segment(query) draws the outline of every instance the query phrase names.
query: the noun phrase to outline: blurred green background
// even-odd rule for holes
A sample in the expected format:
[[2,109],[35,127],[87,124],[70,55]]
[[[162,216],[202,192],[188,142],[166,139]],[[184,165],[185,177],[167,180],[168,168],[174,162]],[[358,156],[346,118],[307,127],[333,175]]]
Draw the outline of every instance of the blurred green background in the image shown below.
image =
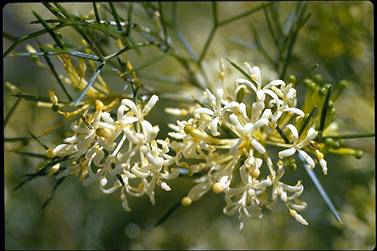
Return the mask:
[[[43,211],[41,207],[51,192],[55,181],[53,177],[39,177],[27,183],[17,191],[12,191],[24,174],[35,170],[41,160],[26,157],[10,152],[16,149],[43,153],[43,148],[34,141],[25,146],[20,143],[5,143],[4,152],[5,249],[250,249],[372,249],[375,245],[376,226],[375,221],[375,142],[373,138],[347,140],[350,145],[362,149],[365,153],[361,160],[346,156],[342,157],[331,155],[327,156],[329,171],[325,177],[317,167],[316,173],[339,212],[344,224],[340,225],[331,214],[311,181],[302,169],[289,173],[293,182],[302,176],[305,189],[302,198],[309,204],[303,215],[309,222],[309,227],[298,224],[281,204],[273,211],[257,221],[252,220],[239,232],[237,217],[229,217],[222,214],[224,203],[223,196],[208,193],[205,197],[188,208],[179,208],[160,226],[150,229],[166,211],[176,203],[179,197],[188,192],[193,181],[182,178],[169,183],[174,189],[170,192],[157,191],[156,206],[152,206],[146,197],[130,198],[131,214],[122,209],[118,193],[103,195],[95,184],[84,188],[76,177],[67,177],[57,191],[49,205]],[[374,41],[373,4],[367,1],[340,2],[309,2],[307,7],[312,16],[299,33],[287,74],[301,74],[312,65],[319,63],[316,73],[322,74],[324,81],[336,84],[344,78],[352,83],[335,105],[338,118],[343,121],[344,133],[374,132]],[[266,51],[273,54],[274,47],[262,10],[220,28],[215,35],[204,61],[210,75],[216,78],[219,57],[224,57],[240,62],[247,61],[255,65],[266,65],[266,69],[273,69],[253,45],[254,37],[250,29],[251,23],[255,27]],[[4,57],[4,80],[17,85],[30,95],[47,96],[48,89],[53,89],[62,95],[52,74],[34,64],[30,57]],[[201,51],[212,25],[210,3],[180,2],[178,16],[181,31],[197,54]],[[26,136],[28,128],[38,136],[63,119],[49,110],[35,107],[32,102],[22,101],[4,131],[5,137]],[[45,18],[52,16],[42,4],[6,4],[3,10],[3,31],[19,36],[41,29],[39,24],[29,24],[33,19],[32,9]],[[180,90],[180,86],[162,85],[149,77],[164,74],[183,80],[182,70],[173,58],[167,57],[139,72],[143,84],[167,90]],[[258,5],[253,2],[218,2],[220,21]],[[160,125],[160,137],[166,137],[166,124],[175,120],[163,114],[163,106],[173,106],[173,102],[161,101],[150,115],[150,122]],[[62,5],[77,15],[92,12],[92,4],[64,3]],[[67,126],[40,139],[49,146],[59,144]],[[141,55],[130,52],[129,57],[139,65],[156,53],[157,49],[148,49]],[[109,69],[103,76],[114,90],[122,90],[122,83]],[[280,19],[284,21],[297,2],[279,2]],[[4,88],[4,115],[8,112],[16,99]],[[61,31],[66,41],[76,41],[78,36],[69,28]],[[147,23],[144,12],[134,3],[135,20]],[[36,40],[20,44],[15,51],[24,51],[27,43],[36,45]],[[41,43],[52,42],[48,35],[37,38]],[[11,42],[3,37],[3,52],[10,46]],[[54,61],[60,74],[64,72],[61,63]],[[172,7],[172,3],[162,3],[167,13]]]

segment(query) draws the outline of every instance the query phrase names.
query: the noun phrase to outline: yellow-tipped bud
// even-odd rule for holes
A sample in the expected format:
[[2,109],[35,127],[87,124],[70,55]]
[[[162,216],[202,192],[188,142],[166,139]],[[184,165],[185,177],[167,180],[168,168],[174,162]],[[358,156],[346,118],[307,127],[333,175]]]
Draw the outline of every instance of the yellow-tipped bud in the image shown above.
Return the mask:
[[224,186],[221,184],[217,182],[213,184],[212,187],[213,192],[218,193],[223,192],[224,190]]
[[34,47],[29,44],[26,45],[26,50],[30,53],[35,54],[33,53],[37,53],[37,52]]
[[97,128],[96,131],[96,135],[101,137],[108,138],[111,136],[111,131],[109,129],[105,128]]
[[47,157],[51,158],[55,157],[55,155],[54,148],[49,148],[47,151]]
[[258,168],[254,168],[251,172],[252,173],[250,173],[253,178],[257,178],[260,174],[260,170]]
[[181,202],[183,206],[190,206],[192,202],[192,199],[190,197],[186,196],[182,198]]
[[50,100],[54,105],[58,104],[58,98],[55,93],[51,90],[49,90],[48,93]]
[[316,150],[316,155],[319,160],[322,160],[324,157],[323,153],[318,150]]
[[50,176],[54,175],[59,169],[60,167],[60,163],[58,163],[56,164],[49,169],[48,174]]
[[85,39],[82,39],[81,41],[82,45],[87,46],[88,45]]
[[184,128],[184,132],[187,134],[191,134],[194,129],[190,124],[186,124]]
[[289,212],[291,216],[295,218],[298,222],[304,225],[308,225],[308,222],[299,214],[298,214],[296,210],[290,209],[289,208]]
[[251,77],[255,82],[257,79],[257,77],[255,73],[254,72],[251,76]]
[[115,42],[116,46],[121,49],[125,47],[124,46],[121,40],[122,39],[116,39]]
[[104,105],[102,101],[98,100],[96,100],[96,111],[102,111],[104,109]]

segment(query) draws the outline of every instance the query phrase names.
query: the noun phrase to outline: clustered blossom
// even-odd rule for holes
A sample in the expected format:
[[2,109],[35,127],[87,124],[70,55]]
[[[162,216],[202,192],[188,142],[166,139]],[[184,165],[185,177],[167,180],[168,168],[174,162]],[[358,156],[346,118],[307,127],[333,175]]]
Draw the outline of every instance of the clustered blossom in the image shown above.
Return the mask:
[[[286,206],[291,216],[301,223],[307,225],[307,221],[297,212],[305,209],[306,203],[299,198],[304,188],[300,180],[294,185],[289,185],[281,181],[285,171],[286,160],[297,154],[310,168],[314,168],[316,161],[320,164],[324,173],[327,174],[327,165],[323,155],[312,143],[318,132],[312,127],[299,134],[294,122],[302,121],[305,113],[297,107],[296,91],[292,84],[287,84],[281,80],[274,80],[267,84],[263,84],[259,68],[245,63],[248,73],[248,79],[238,78],[229,83],[224,83],[224,60],[220,64],[220,84],[213,90],[206,89],[201,97],[197,98],[197,104],[182,108],[167,108],[165,112],[177,116],[187,116],[187,120],[179,120],[169,126],[173,131],[169,132],[170,139],[157,139],[159,128],[144,119],[159,99],[155,94],[145,104],[127,99],[122,100],[114,115],[110,114],[101,101],[97,100],[95,112],[87,114],[71,126],[74,136],[65,139],[64,143],[48,150],[49,157],[60,157],[69,156],[69,166],[58,174],[61,177],[69,174],[78,175],[85,186],[98,181],[103,192],[109,194],[120,188],[123,207],[129,211],[127,195],[136,196],[148,195],[153,205],[156,186],[168,191],[172,190],[166,181],[184,175],[191,176],[195,174],[201,176],[186,196],[182,198],[182,204],[189,205],[200,198],[211,189],[216,193],[223,193],[226,204],[222,212],[229,215],[238,214],[241,222],[240,229],[249,217],[255,219],[262,218],[262,208],[273,208],[279,198]],[[288,134],[290,143],[277,140],[277,128],[278,124]],[[277,156],[271,156],[266,145],[281,147]],[[316,156],[315,161],[311,156],[314,152]]]
[[84,185],[88,185],[98,180],[104,193],[111,193],[121,187],[122,206],[129,211],[126,195],[139,196],[147,194],[154,205],[154,191],[156,185],[167,191],[172,190],[165,181],[179,176],[178,169],[167,168],[172,157],[168,155],[169,149],[169,139],[163,140],[155,139],[159,131],[159,126],[153,126],[144,118],[158,101],[158,97],[154,94],[143,108],[128,99],[123,99],[117,111],[115,120],[108,112],[103,111],[104,106],[101,101],[97,101],[95,114],[85,116],[85,123],[80,122],[72,124],[73,136],[65,139],[63,143],[47,151],[49,156],[70,156],[71,165],[60,174],[61,177],[70,174],[79,175]]
[[[283,116],[286,124],[291,119],[299,120],[304,117],[304,112],[296,107],[296,90],[290,85],[281,80],[275,80],[263,86],[259,68],[245,63],[250,79],[236,79],[234,92],[224,95],[224,89],[218,88],[212,92],[206,88],[198,105],[188,110],[193,110],[189,119],[182,121],[177,121],[176,125],[169,125],[175,131],[168,134],[176,140],[171,143],[172,149],[176,152],[175,164],[180,167],[188,169],[189,174],[202,174],[200,178],[196,180],[197,183],[182,200],[183,204],[188,205],[199,199],[212,188],[215,193],[224,193],[226,205],[222,212],[231,215],[238,212],[242,228],[247,218],[257,219],[262,217],[262,207],[273,208],[278,197],[286,205],[291,216],[301,223],[307,225],[307,221],[296,211],[304,210],[306,203],[298,199],[303,191],[303,186],[300,180],[296,185],[290,185],[283,183],[281,179],[284,173],[284,159],[292,156],[297,152],[313,169],[315,165],[314,161],[304,149],[317,136],[317,131],[313,128],[309,128],[304,136],[299,136],[296,127],[290,123],[284,127],[292,133],[293,144],[281,144],[281,147],[289,148],[278,152],[279,159],[275,165],[265,146],[270,143],[269,133],[276,132],[277,123],[282,124],[280,120]],[[326,173],[326,163],[323,158],[323,154],[316,150],[317,155],[324,172]],[[246,94],[244,98],[239,98],[239,93],[242,89]],[[249,101],[254,97],[254,102]]]

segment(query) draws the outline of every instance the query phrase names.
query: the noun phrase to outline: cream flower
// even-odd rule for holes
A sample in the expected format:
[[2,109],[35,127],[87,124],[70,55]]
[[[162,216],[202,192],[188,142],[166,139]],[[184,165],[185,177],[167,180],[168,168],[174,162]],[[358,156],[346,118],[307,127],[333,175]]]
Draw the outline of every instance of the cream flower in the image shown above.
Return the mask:
[[287,128],[291,131],[293,138],[293,143],[291,147],[291,148],[279,152],[279,158],[285,158],[294,155],[297,151],[299,155],[301,155],[302,158],[306,160],[306,161],[312,169],[313,168],[315,167],[315,164],[313,160],[306,152],[302,150],[302,148],[309,144],[317,135],[318,133],[314,128],[310,128],[308,131],[307,135],[304,139],[300,140],[299,139],[298,132],[296,128],[296,127],[291,124],[290,124],[285,127]]

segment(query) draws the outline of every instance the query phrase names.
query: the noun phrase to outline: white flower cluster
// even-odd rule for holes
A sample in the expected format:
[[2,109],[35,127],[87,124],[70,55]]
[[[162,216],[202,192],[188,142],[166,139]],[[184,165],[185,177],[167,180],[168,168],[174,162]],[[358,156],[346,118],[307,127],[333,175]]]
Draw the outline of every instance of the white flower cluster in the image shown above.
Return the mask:
[[[307,163],[310,167],[314,168],[315,162],[303,148],[309,145],[318,132],[313,128],[308,129],[305,137],[299,136],[296,127],[291,124],[285,126],[291,133],[292,144],[279,144],[288,149],[278,152],[279,159],[275,165],[265,147],[272,141],[269,135],[275,135],[277,124],[281,125],[295,118],[300,119],[304,117],[304,112],[296,107],[296,90],[290,85],[281,80],[274,80],[263,87],[259,68],[245,63],[250,79],[237,79],[233,93],[224,93],[224,89],[220,88],[212,92],[208,89],[204,91],[203,96],[196,107],[182,110],[181,114],[187,114],[189,110],[193,110],[191,118],[169,126],[175,131],[168,134],[176,140],[171,143],[172,149],[176,152],[175,161],[176,165],[187,169],[190,174],[201,174],[202,178],[198,178],[197,183],[182,200],[182,204],[189,205],[193,201],[200,199],[203,195],[211,189],[217,193],[224,193],[226,205],[222,211],[226,214],[238,213],[241,221],[241,228],[247,218],[262,218],[262,207],[271,208],[275,203],[277,198],[281,199],[287,207],[291,216],[304,225],[308,224],[304,218],[296,212],[305,209],[306,203],[298,199],[303,191],[303,186],[299,180],[295,186],[287,185],[281,181],[284,171],[284,159],[293,155],[297,152]],[[317,158],[325,173],[327,169],[323,155],[317,150]],[[175,110],[174,114],[180,114]],[[224,68],[221,63],[220,69]],[[283,121],[278,120],[284,117]]]
[[[224,193],[226,205],[222,212],[231,215],[238,212],[242,227],[247,218],[261,218],[263,207],[272,208],[279,197],[287,207],[290,214],[299,222],[306,225],[307,221],[297,212],[305,209],[306,203],[298,199],[304,190],[300,180],[294,186],[286,184],[281,180],[284,173],[286,159],[297,153],[307,166],[315,168],[315,161],[308,153],[315,153],[325,175],[328,169],[322,153],[312,145],[317,132],[314,128],[310,128],[299,135],[297,128],[290,121],[303,120],[304,112],[296,107],[296,91],[292,85],[280,80],[274,80],[263,86],[259,68],[245,63],[249,74],[248,79],[237,79],[224,87],[224,62],[221,61],[220,87],[213,91],[206,89],[196,105],[189,106],[187,109],[167,108],[165,112],[180,116],[191,116],[188,120],[178,121],[168,126],[174,130],[168,134],[174,141],[156,139],[159,130],[159,126],[153,126],[145,118],[159,99],[154,94],[145,105],[123,98],[115,114],[111,115],[101,101],[97,100],[95,112],[87,114],[71,126],[74,136],[65,139],[64,143],[48,150],[47,154],[51,157],[60,157],[69,156],[70,165],[59,173],[59,177],[70,174],[79,175],[85,186],[99,180],[103,193],[111,193],[120,188],[123,207],[129,211],[126,195],[137,196],[148,195],[153,205],[156,185],[167,191],[171,190],[166,180],[176,178],[181,175],[200,175],[197,183],[182,200],[183,205],[189,205],[194,201],[199,199],[212,188],[215,193]],[[278,123],[287,132],[291,143],[283,142],[277,132]],[[283,147],[275,158],[269,155],[267,145]],[[168,153],[171,149],[174,155]],[[278,159],[275,164],[272,159]]]
[[178,177],[178,169],[168,168],[169,161],[173,158],[168,155],[169,149],[169,139],[163,140],[155,140],[159,130],[159,126],[153,126],[144,118],[158,101],[158,97],[154,94],[143,108],[128,99],[123,99],[117,111],[116,120],[109,113],[104,111],[104,106],[101,101],[97,101],[95,113],[91,116],[86,116],[85,123],[75,123],[70,127],[74,132],[73,136],[65,139],[64,143],[48,150],[48,156],[70,156],[70,166],[62,172],[60,176],[71,174],[80,175],[84,185],[88,185],[98,180],[104,193],[111,193],[121,187],[122,206],[129,211],[126,195],[139,196],[147,194],[154,205],[154,192],[156,184],[166,191],[171,190],[165,180]]

